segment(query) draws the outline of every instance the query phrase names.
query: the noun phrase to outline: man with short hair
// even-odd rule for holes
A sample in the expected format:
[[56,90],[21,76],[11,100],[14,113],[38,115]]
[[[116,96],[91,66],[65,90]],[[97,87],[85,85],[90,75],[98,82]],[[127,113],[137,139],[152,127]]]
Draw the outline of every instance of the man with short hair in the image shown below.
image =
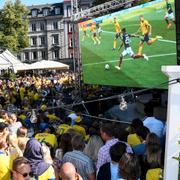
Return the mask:
[[81,176],[77,173],[75,168],[73,164],[69,162],[65,163],[64,163],[61,168],[60,172],[61,178],[63,180],[83,180]]
[[93,163],[92,159],[91,159],[86,155],[83,152],[85,145],[85,143],[82,136],[78,134],[79,135],[75,135],[72,139],[72,143],[73,151],[69,152],[66,153],[63,158],[63,163],[68,162],[72,163],[75,167],[77,170],[77,171],[83,179],[84,180],[95,180],[96,178],[95,171],[95,167]]
[[12,170],[13,180],[30,180],[30,179],[32,180],[33,174],[31,170],[31,168],[30,164],[29,164],[27,159],[24,157],[20,157],[16,158],[13,162],[13,166]]
[[160,120],[154,117],[154,108],[150,105],[152,104],[147,104],[145,108],[144,109],[145,115],[148,116],[144,119],[143,124],[146,127],[151,131],[149,132],[155,133],[159,138],[163,138],[164,134],[164,132],[165,124]]
[[[97,172],[101,166],[106,163],[111,162],[111,159],[109,151],[111,147],[112,146],[118,142],[120,142],[119,139],[115,138],[114,135],[114,126],[111,124],[103,124],[100,129],[101,138],[105,141],[105,145],[100,148],[98,154],[97,166],[96,164]],[[126,150],[127,152],[132,153],[132,150],[130,146],[124,142],[122,142],[126,144]]]

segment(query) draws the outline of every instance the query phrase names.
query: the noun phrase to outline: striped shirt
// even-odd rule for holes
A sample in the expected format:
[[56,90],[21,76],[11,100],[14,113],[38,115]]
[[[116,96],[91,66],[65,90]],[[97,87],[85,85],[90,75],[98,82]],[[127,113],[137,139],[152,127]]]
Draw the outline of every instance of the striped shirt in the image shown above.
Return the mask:
[[77,173],[81,175],[80,176],[84,179],[82,180],[88,180],[88,174],[92,174],[96,172],[94,164],[92,160],[93,159],[91,159],[86,155],[82,152],[80,151],[74,150],[71,152],[67,152],[64,156],[62,162],[63,160],[63,163],[67,162],[71,162],[75,167],[77,169]]
[[98,157],[97,166],[96,164],[97,172],[101,166],[106,163],[111,162],[111,159],[109,151],[111,147],[112,146],[118,142],[120,142],[125,143],[127,147],[126,146],[126,151],[129,153],[133,153],[132,148],[126,143],[122,141],[120,141],[116,138],[113,138],[113,139],[106,141],[105,145],[100,148],[98,153]]

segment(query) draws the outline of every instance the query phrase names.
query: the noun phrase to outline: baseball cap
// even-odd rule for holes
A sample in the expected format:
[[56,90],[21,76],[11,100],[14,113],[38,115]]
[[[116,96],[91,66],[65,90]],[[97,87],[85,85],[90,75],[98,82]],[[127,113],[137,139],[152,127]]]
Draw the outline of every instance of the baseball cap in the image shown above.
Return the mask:
[[76,118],[76,122],[78,123],[82,121],[80,120],[82,120],[80,116],[78,116]]

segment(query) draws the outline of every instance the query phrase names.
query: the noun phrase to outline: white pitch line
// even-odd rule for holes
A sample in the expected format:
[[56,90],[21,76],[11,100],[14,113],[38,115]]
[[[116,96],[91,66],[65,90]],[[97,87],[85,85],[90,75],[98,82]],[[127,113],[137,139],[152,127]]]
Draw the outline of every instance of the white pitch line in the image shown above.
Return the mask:
[[[158,39],[158,41],[171,43],[176,44],[176,41],[169,40],[163,39]],[[101,30],[103,31],[101,32],[112,34],[116,34],[116,32],[108,31]]]
[[[88,66],[102,64],[113,62],[117,62],[120,60],[112,60],[110,61],[106,61],[94,63],[91,63],[83,64],[83,66]],[[169,56],[176,55],[176,53],[171,53],[167,54],[165,54],[153,55],[147,57],[152,58],[160,57]],[[128,58],[126,59],[122,60],[125,61],[133,60],[133,58]]]
[[158,39],[158,41],[167,42],[176,44],[176,41],[167,40],[163,39]]

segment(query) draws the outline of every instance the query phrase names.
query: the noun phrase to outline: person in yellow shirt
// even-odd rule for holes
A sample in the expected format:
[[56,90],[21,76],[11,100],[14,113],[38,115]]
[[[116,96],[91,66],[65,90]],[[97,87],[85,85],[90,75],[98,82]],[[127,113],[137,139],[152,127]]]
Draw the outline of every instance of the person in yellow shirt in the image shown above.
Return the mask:
[[84,39],[90,36],[89,35],[87,32],[87,26],[86,25],[82,25],[82,29],[83,35],[82,41],[86,40]]
[[56,148],[58,147],[57,139],[55,135],[53,134],[51,134],[50,129],[48,125],[46,125],[42,131],[42,133],[37,133],[35,136],[35,137],[38,141],[42,143],[42,142],[49,143],[47,144],[51,145],[51,147],[55,149]]
[[61,135],[65,133],[70,129],[72,129],[71,125],[70,127],[71,122],[71,118],[69,117],[65,119],[63,124],[62,124],[57,128],[56,133],[59,135]]
[[23,100],[25,95],[25,91],[26,91],[23,85],[22,84],[19,90],[20,97],[21,101]]
[[102,42],[98,39],[96,29],[96,25],[92,24],[90,28],[90,32],[92,33],[92,37],[91,37],[94,43],[94,45],[99,44]]
[[157,40],[162,38],[161,36],[157,36],[154,38],[150,38],[150,37],[152,33],[152,27],[150,23],[146,20],[145,20],[143,15],[142,15],[138,18],[140,19],[140,23],[139,28],[136,34],[137,34],[141,32],[142,34],[142,38],[139,44],[138,55],[142,55],[143,42],[144,43],[145,41],[148,45],[152,45],[156,40],[157,42]]
[[141,131],[143,126],[143,122],[139,119],[134,119],[131,124],[129,130],[130,134],[128,135],[127,140],[128,144],[132,146],[135,146],[142,143],[141,138],[138,136],[139,132],[140,131]]
[[75,128],[75,131],[82,135],[85,140],[86,136],[86,131],[84,127],[82,125],[82,120],[80,116],[77,116],[76,119],[76,123],[73,127],[74,130]]
[[160,168],[157,168],[153,169],[149,169],[146,174],[146,180],[158,180],[162,179],[162,169]]
[[115,50],[116,49],[117,41],[118,38],[121,37],[121,28],[118,21],[116,17],[114,17],[114,26],[116,34],[115,35],[114,41],[113,50]]

